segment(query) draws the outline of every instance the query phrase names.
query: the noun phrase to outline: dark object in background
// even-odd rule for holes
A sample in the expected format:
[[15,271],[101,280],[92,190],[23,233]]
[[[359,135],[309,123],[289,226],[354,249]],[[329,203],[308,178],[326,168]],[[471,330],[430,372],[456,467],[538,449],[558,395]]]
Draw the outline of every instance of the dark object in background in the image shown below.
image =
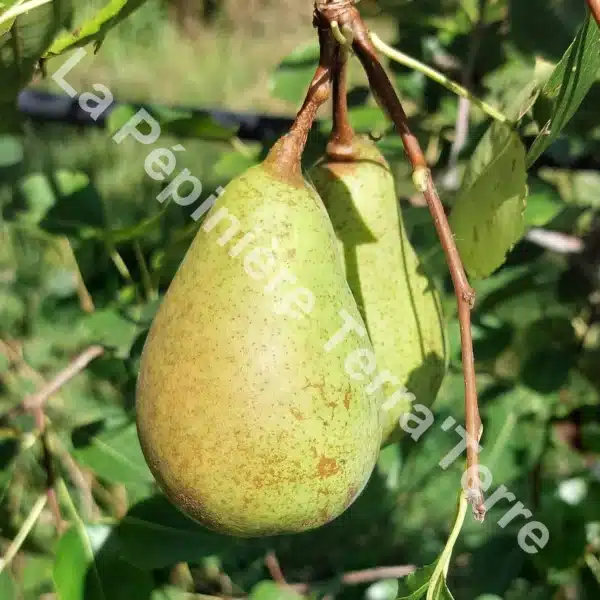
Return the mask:
[[[21,92],[18,97],[18,109],[25,116],[36,122],[58,122],[76,125],[106,127],[106,120],[110,112],[122,104],[129,104],[115,101],[111,107],[95,121],[89,114],[79,106],[78,97],[71,98],[67,95],[58,95],[42,91],[28,89]],[[189,111],[198,116],[208,115],[223,126],[239,128],[237,135],[241,140],[264,142],[275,139],[287,131],[293,122],[292,118],[281,116],[273,116],[239,113],[213,109],[200,109],[188,107],[170,107],[179,110]],[[152,106],[141,104],[130,104],[137,109],[144,107],[151,112]]]

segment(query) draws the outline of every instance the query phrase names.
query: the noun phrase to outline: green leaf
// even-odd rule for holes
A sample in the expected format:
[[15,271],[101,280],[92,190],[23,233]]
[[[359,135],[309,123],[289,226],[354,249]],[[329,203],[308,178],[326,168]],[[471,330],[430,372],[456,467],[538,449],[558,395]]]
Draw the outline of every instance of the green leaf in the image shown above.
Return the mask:
[[249,168],[257,164],[260,160],[261,149],[253,149],[248,155],[237,152],[228,152],[223,154],[215,164],[212,171],[212,175],[216,178],[224,181],[228,181],[239,175]]
[[[157,106],[145,108],[148,112],[160,125],[161,133],[180,138],[197,138],[205,140],[222,141],[230,140],[238,132],[238,126],[219,123],[211,113],[207,111],[194,112],[186,110]],[[138,112],[138,108],[131,105],[120,105],[109,114],[108,121],[108,130],[111,135],[117,131]]]
[[280,63],[270,80],[270,86],[271,94],[276,98],[296,104],[300,103],[306,93],[311,81],[318,63],[319,55],[319,48],[317,43],[313,42],[298,47]]
[[600,207],[600,174],[594,171],[589,170],[557,169],[540,169],[540,176],[544,180],[550,183],[556,187],[564,203],[571,204],[583,207],[592,207],[596,208]]
[[219,554],[226,550],[234,548],[241,543],[235,539],[219,535],[211,532],[192,521],[175,508],[164,496],[159,495],[140,502],[131,509],[119,524],[116,532],[120,551],[122,557],[136,567],[147,569],[155,569],[167,567],[182,562],[196,562],[203,557]]
[[46,58],[59,55],[78,47],[94,42],[96,51],[108,32],[132,13],[143,4],[146,0],[112,0],[70,33],[65,33],[57,38],[45,54]]
[[463,185],[451,212],[450,221],[461,257],[469,274],[475,278],[487,277],[504,263],[507,254],[523,235],[525,202],[527,194],[524,147],[518,135],[505,126],[495,123],[487,131],[475,151],[464,178]]
[[377,582],[369,586],[365,593],[366,600],[395,600],[398,598],[399,582],[397,579],[385,579]]
[[153,588],[151,574],[138,570],[120,559],[111,542],[111,528],[101,525],[82,527],[74,525],[62,536],[57,545],[53,573],[53,578],[58,600],[129,600],[133,598],[148,598]]
[[16,600],[18,596],[16,586],[14,581],[8,570],[4,570],[0,575],[0,597],[4,600]]
[[[427,594],[434,571],[437,563],[417,569],[415,572],[400,580],[398,600],[424,600]],[[434,595],[434,600],[453,600],[453,597],[448,589],[444,580],[442,580],[442,585],[439,586]]]
[[26,208],[26,212],[22,216],[23,221],[38,224],[55,203],[56,197],[48,179],[46,175],[41,173],[30,173],[20,181],[18,187],[18,193],[23,199],[23,203]]
[[100,344],[116,352],[121,356],[125,357],[129,355],[129,352],[140,330],[137,324],[127,319],[115,310],[106,309],[98,311],[81,319],[79,323],[78,332],[92,343]]
[[[190,594],[178,588],[171,586],[166,586],[159,589],[155,589],[152,594],[150,600],[190,600]],[[193,595],[194,600],[221,600],[217,597],[203,595]]]
[[542,130],[529,150],[527,157],[528,169],[556,139],[574,114],[597,77],[600,66],[600,29],[592,17],[588,16],[573,42],[542,89],[534,108],[534,114]]
[[39,226],[50,233],[59,234],[67,234],[84,236],[88,232],[106,227],[104,205],[96,187],[87,174],[80,171],[60,169],[46,174],[50,186],[54,195],[54,201],[52,206],[45,214]]
[[525,212],[525,223],[526,227],[542,227],[554,219],[565,208],[565,204],[562,200],[557,190],[552,186],[536,178],[531,181],[529,185],[529,194],[527,200],[527,206]]
[[359,106],[349,110],[349,119],[352,126],[357,133],[383,132],[389,125],[389,121],[384,113],[379,107],[369,106]]
[[0,131],[17,131],[20,120],[17,110],[16,100],[18,94],[29,82],[33,74],[35,67],[61,27],[71,19],[71,3],[67,0],[54,0],[16,17],[8,30],[0,31],[0,116]]
[[272,581],[262,581],[256,585],[248,596],[249,600],[298,600],[302,596],[292,590],[281,586]]
[[[79,428],[73,432],[74,454],[77,460],[91,469],[98,475],[109,481],[115,481],[123,483],[148,485],[154,482],[153,477],[147,466],[139,444],[135,424],[106,430],[101,430],[102,424],[95,423]],[[96,434],[99,428],[100,432]]]
[[24,158],[24,147],[21,139],[17,137],[8,135],[0,135],[0,172],[11,169],[22,163]]

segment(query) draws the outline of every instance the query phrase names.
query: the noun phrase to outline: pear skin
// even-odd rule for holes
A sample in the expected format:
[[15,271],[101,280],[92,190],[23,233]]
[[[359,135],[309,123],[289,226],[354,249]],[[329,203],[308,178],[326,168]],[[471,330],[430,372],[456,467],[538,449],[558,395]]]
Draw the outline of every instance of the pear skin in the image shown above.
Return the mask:
[[418,257],[410,243],[398,206],[393,177],[387,163],[374,143],[367,139],[356,136],[353,141],[354,156],[349,159],[323,159],[309,171],[309,176],[323,200],[338,238],[346,276],[365,322],[376,353],[379,373],[387,372],[390,376],[379,381],[384,397],[382,446],[399,439],[402,433],[399,418],[409,411],[413,401],[428,406],[432,404],[440,388],[447,366],[447,356],[445,327],[439,295],[432,280],[424,273]]
[[277,168],[277,144],[266,160],[232,181],[208,214],[182,262],[151,326],[141,359],[136,402],[138,432],[144,455],[160,487],[181,511],[212,530],[234,536],[253,537],[300,532],[323,525],[340,515],[364,489],[378,457],[381,434],[381,393],[367,393],[366,387],[373,378],[374,354],[361,315],[345,279],[333,228],[319,196],[300,176],[288,177]]

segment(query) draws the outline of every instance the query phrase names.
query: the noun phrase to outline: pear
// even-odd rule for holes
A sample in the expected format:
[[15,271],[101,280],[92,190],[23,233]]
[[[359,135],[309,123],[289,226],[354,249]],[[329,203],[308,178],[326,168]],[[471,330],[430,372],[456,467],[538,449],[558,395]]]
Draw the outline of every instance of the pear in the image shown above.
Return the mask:
[[376,354],[380,378],[375,382],[384,392],[382,446],[399,439],[402,433],[398,419],[409,410],[413,401],[428,406],[432,404],[440,388],[447,366],[445,326],[439,296],[434,283],[423,270],[418,257],[409,240],[397,201],[393,176],[386,161],[375,144],[367,138],[354,136],[351,144],[352,152],[345,157],[333,154],[319,161],[309,172],[309,176],[323,200],[338,238],[347,279],[365,322]]
[[209,211],[180,266],[153,321],[141,357],[136,402],[138,434],[146,460],[160,487],[180,510],[209,529],[232,536],[253,537],[299,532],[323,525],[344,512],[362,492],[376,464],[381,434],[381,394],[365,390],[375,375],[374,354],[360,313],[345,278],[333,228],[319,196],[303,178],[298,163],[291,170],[285,165],[285,137],[274,146],[266,160],[233,180]]

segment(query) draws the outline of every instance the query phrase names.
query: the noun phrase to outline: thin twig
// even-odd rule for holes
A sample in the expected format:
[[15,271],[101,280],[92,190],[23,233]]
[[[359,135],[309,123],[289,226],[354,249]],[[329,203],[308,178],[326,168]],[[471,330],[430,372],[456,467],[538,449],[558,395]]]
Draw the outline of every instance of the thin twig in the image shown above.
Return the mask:
[[92,346],[77,357],[62,371],[53,379],[42,387],[40,391],[26,398],[22,404],[23,408],[34,416],[39,433],[42,450],[42,465],[46,474],[46,492],[47,500],[55,520],[57,530],[60,535],[64,529],[64,524],[61,516],[59,503],[55,491],[55,484],[56,480],[46,423],[45,406],[47,402],[58,390],[79,373],[93,360],[104,353],[104,349],[100,346]]
[[270,574],[272,579],[278,584],[284,586],[289,586],[286,580],[280,565],[277,557],[274,551],[269,551],[265,557],[265,564]]
[[581,254],[585,248],[585,244],[583,240],[575,236],[569,235],[562,232],[548,230],[537,228],[533,228],[526,234],[525,239],[530,242],[537,245],[542,248],[560,254]]
[[52,449],[55,455],[62,464],[70,476],[71,482],[79,491],[80,503],[84,520],[88,521],[92,521],[97,518],[100,512],[94,500],[94,496],[92,491],[93,479],[90,481],[90,475],[79,466],[65,447],[59,437],[50,433],[49,436]]
[[73,264],[77,280],[77,292],[81,309],[87,313],[92,313],[95,311],[95,307],[92,296],[86,286],[85,281],[69,238],[66,237],[61,240],[61,246],[66,258]]
[[0,560],[0,574],[8,566],[17,554],[40,516],[47,502],[47,496],[42,494],[38,499],[25,520],[16,536],[9,546],[4,556]]
[[[470,123],[470,114],[471,102],[469,98],[459,97],[458,110],[455,129],[455,137],[450,152],[447,171],[443,181],[446,188],[450,190],[457,190],[460,184],[458,172],[458,164],[460,155],[467,143]],[[470,45],[466,64],[462,77],[462,82],[465,89],[470,90],[473,84],[472,80],[476,62],[476,58],[481,44],[484,27],[484,23],[487,0],[479,0],[478,17],[471,36]]]
[[89,363],[100,356],[104,353],[104,347],[97,345],[90,347],[80,354],[64,369],[53,379],[44,386],[41,390],[25,399],[23,403],[25,410],[32,411],[39,407],[43,408],[47,401],[62,387],[73,378],[87,367]]
[[588,5],[591,13],[595,20],[599,27],[600,25],[600,0],[587,0]]
[[[380,567],[358,571],[344,573],[339,578],[339,583],[350,586],[355,585],[359,585],[385,579],[399,579],[413,573],[417,568],[413,565],[406,565],[402,566]],[[297,583],[295,584],[287,584],[288,587],[299,593],[305,593],[317,584],[303,583]]]
[[353,48],[366,73],[373,93],[379,104],[392,120],[403,142],[404,148],[413,168],[415,184],[424,194],[447,260],[457,300],[461,338],[462,356],[465,385],[465,402],[467,445],[467,495],[473,507],[474,516],[479,520],[483,520],[485,513],[484,501],[479,475],[478,462],[479,442],[482,432],[478,406],[471,324],[471,313],[475,300],[475,293],[468,281],[463,264],[442,204],[431,176],[424,154],[416,137],[410,129],[405,111],[384,69],[370,40],[368,30],[357,9],[349,2],[334,8],[326,5],[320,9],[318,16],[330,25],[336,20],[341,27],[351,28],[354,37]]

